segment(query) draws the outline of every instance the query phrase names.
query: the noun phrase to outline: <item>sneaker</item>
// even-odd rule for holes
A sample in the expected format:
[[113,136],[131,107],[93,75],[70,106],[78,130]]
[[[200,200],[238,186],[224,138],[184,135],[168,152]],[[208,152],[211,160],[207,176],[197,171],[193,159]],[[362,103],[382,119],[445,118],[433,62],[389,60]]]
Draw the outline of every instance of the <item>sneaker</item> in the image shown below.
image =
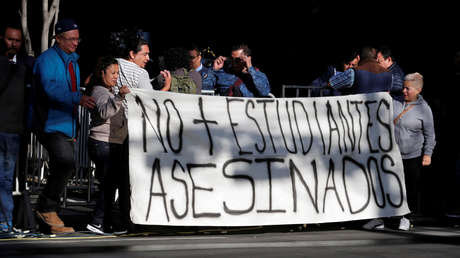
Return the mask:
[[399,230],[407,231],[409,230],[411,225],[410,220],[404,217],[403,217],[400,219]]
[[92,223],[88,224],[86,228],[90,231],[97,234],[105,234],[103,230],[103,226],[100,224],[95,224]]
[[13,226],[12,227],[12,222],[10,221],[6,222],[0,222],[0,232],[4,233],[11,232],[12,232]]
[[377,229],[380,230],[384,229],[384,223],[382,219],[372,219],[364,225],[362,227],[367,230]]
[[127,232],[129,231],[125,228],[114,228],[113,230],[113,234],[116,235],[121,235],[129,233]]

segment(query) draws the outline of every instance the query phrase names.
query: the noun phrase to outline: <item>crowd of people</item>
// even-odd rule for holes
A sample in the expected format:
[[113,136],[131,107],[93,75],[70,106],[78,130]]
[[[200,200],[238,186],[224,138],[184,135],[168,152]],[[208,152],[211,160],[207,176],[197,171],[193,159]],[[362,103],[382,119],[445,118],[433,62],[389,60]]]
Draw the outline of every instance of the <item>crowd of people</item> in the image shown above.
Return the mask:
[[[24,54],[20,51],[23,40],[20,26],[9,25],[1,32],[0,71],[0,121],[0,231],[9,232],[13,230],[13,201],[12,196],[13,176],[23,134],[27,130],[33,131],[49,155],[49,171],[46,184],[39,197],[36,215],[43,229],[53,233],[63,233],[74,232],[74,228],[67,226],[58,215],[61,196],[68,180],[75,171],[75,140],[78,136],[77,126],[79,105],[90,110],[91,120],[88,147],[89,156],[96,166],[95,175],[101,185],[92,219],[87,226],[88,230],[98,233],[131,231],[133,227],[129,217],[130,204],[129,163],[126,95],[133,89],[155,90],[194,94],[210,91],[217,95],[240,97],[269,97],[271,88],[267,75],[253,65],[251,49],[245,44],[238,44],[231,48],[229,57],[219,56],[204,66],[202,53],[198,47],[168,49],[162,57],[160,74],[151,79],[145,68],[150,59],[149,43],[139,36],[128,40],[121,56],[105,56],[98,59],[92,74],[81,81],[77,50],[80,39],[79,25],[72,19],[61,19],[55,26],[55,44],[35,59]],[[418,73],[405,75],[395,61],[388,47],[365,47],[343,58],[339,64],[330,66],[325,74],[311,82],[321,87],[322,95],[340,95],[379,92],[389,92],[393,98],[395,134],[403,159],[409,207],[412,212],[418,212],[417,199],[421,168],[430,164],[435,142],[433,116],[430,107],[420,94],[423,87],[423,76]],[[113,219],[112,209],[118,188],[121,218]],[[383,227],[383,220],[372,220],[366,228]],[[409,230],[410,221],[403,216],[400,229]],[[81,91],[80,85],[85,85],[85,92]]]

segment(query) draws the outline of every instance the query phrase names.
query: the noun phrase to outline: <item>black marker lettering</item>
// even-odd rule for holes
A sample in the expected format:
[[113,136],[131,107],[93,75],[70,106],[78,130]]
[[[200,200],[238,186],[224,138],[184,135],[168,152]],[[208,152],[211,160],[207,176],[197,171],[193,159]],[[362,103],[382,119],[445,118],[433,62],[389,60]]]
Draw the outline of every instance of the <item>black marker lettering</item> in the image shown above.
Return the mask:
[[[335,174],[335,167],[334,163],[332,159],[330,159],[329,164],[329,170],[326,182],[325,193],[324,191],[323,202],[323,213],[325,213],[326,197],[329,190],[332,190],[335,194],[337,200],[343,212],[344,210],[344,208],[340,199],[339,196],[336,186],[334,172]],[[329,184],[329,179],[332,178],[332,183],[334,185],[330,187]]]
[[217,125],[218,124],[217,121],[213,120],[206,120],[203,109],[203,101],[202,97],[199,97],[199,106],[201,117],[201,119],[200,120],[196,119],[193,120],[193,123],[196,124],[204,123],[208,137],[210,146],[209,151],[209,155],[212,156],[213,154],[213,142],[211,133],[208,123]]
[[[370,201],[370,185],[366,170],[366,168],[361,164],[357,161],[348,156],[344,156],[346,157],[343,157],[343,182],[345,190],[346,197],[349,209],[351,213],[351,214],[355,214],[359,213],[365,209],[368,205]],[[359,209],[353,210],[348,192],[348,189],[346,183],[347,163],[351,163],[360,169],[360,170],[363,174],[366,180],[367,190],[367,199],[366,201]],[[354,178],[355,176],[354,175],[349,177],[350,178]]]
[[250,116],[248,110],[249,104],[251,104],[253,110],[255,106],[253,100],[249,99],[248,98],[246,105],[246,110],[245,108],[246,116],[253,121],[256,125],[259,133],[262,139],[263,143],[263,147],[261,149],[256,142],[255,146],[256,150],[260,153],[262,153],[265,151],[266,147],[266,141],[262,131],[257,121],[254,117]]
[[307,184],[304,179],[299,170],[292,160],[290,158],[289,163],[289,167],[292,185],[293,199],[294,206],[293,208],[293,212],[297,212],[297,190],[295,181],[296,175],[297,175],[305,189],[306,189],[309,197],[315,209],[316,213],[319,213],[318,206],[318,179],[317,172],[316,161],[314,160],[311,162],[313,170],[314,180],[314,196],[313,196],[309,186]]
[[[164,105],[166,109],[167,113],[167,138],[169,146],[174,153],[180,153],[182,149],[182,140],[184,127],[182,118],[179,111],[176,107],[174,103],[171,99],[167,99],[164,101]],[[168,106],[165,104],[170,103],[172,107],[176,112],[178,118],[180,122],[179,124],[178,141],[178,146],[179,147],[175,148],[172,146],[171,133],[171,115]]]
[[[160,196],[163,200],[164,208],[167,220],[169,223],[169,216],[167,206],[166,195],[167,195],[164,189],[162,179],[161,173],[160,160],[156,158],[152,167],[151,184],[150,186],[149,199],[147,210],[146,221],[148,221],[151,208],[152,198],[152,196]],[[161,192],[153,192],[154,179],[156,170],[157,171],[159,184],[160,184]]]
[[212,192],[214,188],[206,188],[201,186],[197,186],[193,178],[192,173],[192,169],[199,168],[200,172],[203,168],[216,168],[216,164],[208,163],[210,164],[187,164],[187,169],[192,182],[192,204],[193,218],[209,217],[212,218],[220,217],[221,215],[220,213],[216,212],[204,212],[198,213],[196,210],[197,197],[196,196],[196,191],[200,190],[201,191],[205,191]]
[[[306,155],[310,150],[312,146],[313,142],[313,135],[310,122],[309,119],[309,117],[305,107],[302,102],[295,100],[292,102],[294,117],[296,124],[296,126],[300,141],[302,147],[302,151],[303,155]],[[300,105],[303,110],[304,113],[307,121],[310,134],[310,142],[308,147],[306,150],[305,148],[302,135],[300,131],[299,125],[296,112],[295,104],[296,104]]]
[[228,207],[226,202],[225,201],[223,202],[224,210],[227,214],[234,215],[239,215],[248,213],[252,211],[254,207],[255,203],[255,184],[254,180],[251,176],[247,175],[231,175],[226,173],[226,167],[234,163],[240,162],[244,162],[250,164],[252,163],[252,161],[247,159],[233,159],[225,162],[223,166],[223,173],[224,177],[234,179],[246,180],[250,183],[252,191],[251,205],[247,209],[243,210],[240,210],[232,209]]
[[276,108],[278,120],[278,122],[280,130],[283,140],[286,150],[290,153],[297,153],[297,147],[294,136],[290,114],[289,110],[288,101],[285,102],[286,106],[287,117],[288,117],[290,129],[293,145],[294,150],[289,149],[286,139],[281,121],[281,119],[279,109],[279,102],[280,101],[276,100]]
[[242,150],[242,149],[238,140],[238,139],[235,128],[238,124],[239,123],[234,123],[232,120],[230,109],[230,102],[236,102],[234,101],[243,102],[245,101],[243,99],[233,98],[226,98],[227,102],[227,112],[229,120],[231,126],[235,141],[239,149],[239,155],[252,154],[252,152]]
[[182,165],[178,160],[174,160],[174,161],[171,173],[172,179],[180,183],[184,186],[185,198],[185,211],[181,214],[178,213],[175,207],[174,203],[174,199],[171,199],[170,202],[171,209],[173,213],[173,214],[177,219],[181,219],[185,217],[186,216],[188,212],[189,202],[188,189],[186,181],[176,177],[175,174],[177,164],[181,169],[183,173],[187,173]]
[[287,211],[283,209],[273,209],[272,192],[272,178],[271,163],[273,162],[277,162],[284,163],[284,159],[270,158],[266,158],[268,159],[255,159],[255,162],[258,163],[266,162],[267,166],[268,179],[269,185],[269,209],[267,210],[257,210],[258,213],[284,213]]
[[377,153],[378,151],[378,149],[373,149],[372,145],[372,141],[370,137],[371,134],[369,129],[373,126],[372,120],[371,117],[371,110],[370,106],[371,104],[375,104],[378,102],[376,101],[367,101],[366,100],[365,105],[367,109],[368,120],[366,133],[367,135],[367,139],[369,147],[369,151],[372,153]]

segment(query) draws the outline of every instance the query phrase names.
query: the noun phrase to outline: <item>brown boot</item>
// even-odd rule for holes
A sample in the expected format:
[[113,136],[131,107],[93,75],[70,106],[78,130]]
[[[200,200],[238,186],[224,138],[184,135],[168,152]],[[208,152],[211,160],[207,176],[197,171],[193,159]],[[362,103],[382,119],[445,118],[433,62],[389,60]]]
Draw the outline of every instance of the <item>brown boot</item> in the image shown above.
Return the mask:
[[56,212],[41,212],[37,211],[36,213],[39,218],[45,223],[51,227],[64,227],[64,223],[58,216]]
[[76,231],[72,228],[74,227],[66,227],[62,226],[64,227],[51,226],[50,231],[50,232],[54,234],[65,233],[71,233]]

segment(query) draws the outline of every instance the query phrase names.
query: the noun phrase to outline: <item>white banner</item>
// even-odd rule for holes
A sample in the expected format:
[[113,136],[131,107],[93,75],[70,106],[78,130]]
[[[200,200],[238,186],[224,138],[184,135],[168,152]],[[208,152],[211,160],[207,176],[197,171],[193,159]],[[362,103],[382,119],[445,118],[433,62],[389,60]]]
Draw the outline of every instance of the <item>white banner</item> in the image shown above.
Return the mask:
[[366,94],[337,97],[307,98],[241,98],[189,95],[157,91],[153,93],[140,90],[133,90],[127,97],[128,105],[130,150],[131,218],[135,224],[204,226],[238,226],[334,222],[402,215],[409,212],[406,200],[402,160],[394,139],[392,101],[387,93]]

